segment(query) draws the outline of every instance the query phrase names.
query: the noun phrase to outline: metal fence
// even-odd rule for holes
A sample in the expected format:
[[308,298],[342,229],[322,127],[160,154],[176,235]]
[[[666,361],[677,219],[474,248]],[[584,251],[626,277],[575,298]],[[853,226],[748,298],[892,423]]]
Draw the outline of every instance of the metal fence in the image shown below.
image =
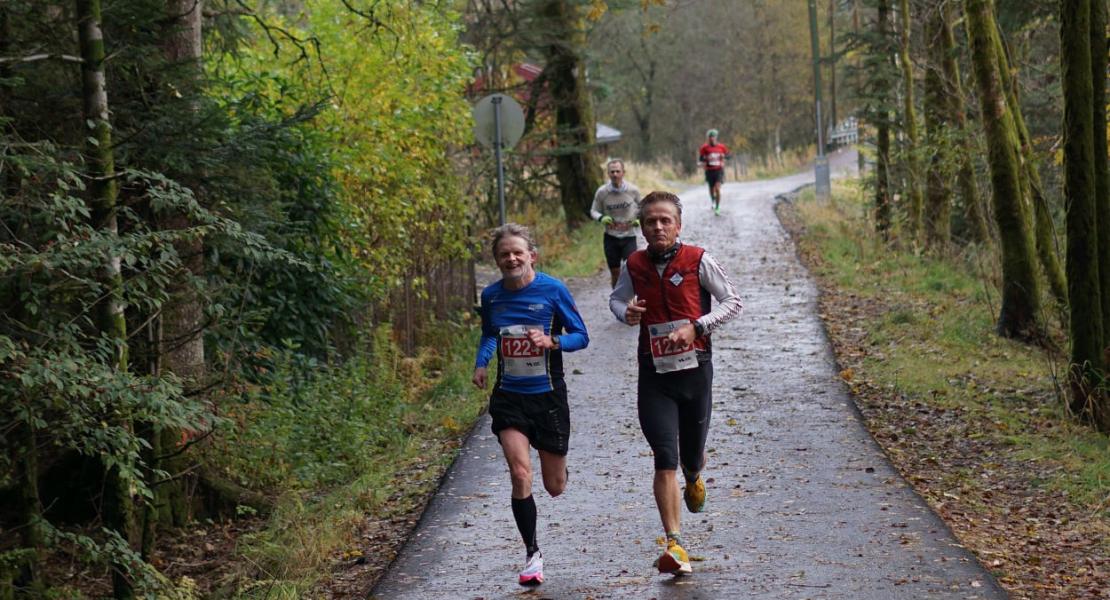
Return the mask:
[[435,321],[457,317],[461,311],[471,311],[476,301],[476,284],[475,263],[473,259],[460,259],[436,264],[429,267],[415,267],[405,276],[403,285],[391,294],[386,314],[392,324],[395,338],[401,349],[408,355],[415,353],[423,335],[427,334],[429,325]]

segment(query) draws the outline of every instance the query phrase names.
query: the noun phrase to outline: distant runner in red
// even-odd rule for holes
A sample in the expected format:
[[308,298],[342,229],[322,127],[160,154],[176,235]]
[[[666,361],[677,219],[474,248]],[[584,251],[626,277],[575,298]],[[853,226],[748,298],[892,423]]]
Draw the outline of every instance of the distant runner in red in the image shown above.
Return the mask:
[[706,181],[709,187],[714,212],[719,215],[720,195],[720,188],[724,178],[724,161],[730,157],[728,148],[717,141],[718,132],[715,128],[707,131],[707,142],[700,147],[698,162],[704,168]]

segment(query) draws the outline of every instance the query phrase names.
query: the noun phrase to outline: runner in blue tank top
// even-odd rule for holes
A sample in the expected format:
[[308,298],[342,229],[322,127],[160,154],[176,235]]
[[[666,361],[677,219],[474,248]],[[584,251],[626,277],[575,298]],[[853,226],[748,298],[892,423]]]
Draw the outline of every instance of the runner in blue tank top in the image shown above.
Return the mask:
[[484,288],[481,297],[482,334],[476,358],[473,384],[484,390],[488,382],[487,366],[496,352],[498,359],[498,371],[489,404],[493,433],[497,435],[508,465],[512,484],[511,508],[527,552],[526,565],[517,578],[521,585],[537,585],[543,582],[543,559],[536,540],[537,511],[533,495],[530,445],[537,448],[545,490],[554,498],[564,491],[567,478],[566,460],[570,428],[569,410],[561,353],[585,348],[589,341],[584,323],[566,286],[556,279],[534,270],[537,254],[536,247],[527,228],[511,223],[494,230],[492,252],[503,279]]

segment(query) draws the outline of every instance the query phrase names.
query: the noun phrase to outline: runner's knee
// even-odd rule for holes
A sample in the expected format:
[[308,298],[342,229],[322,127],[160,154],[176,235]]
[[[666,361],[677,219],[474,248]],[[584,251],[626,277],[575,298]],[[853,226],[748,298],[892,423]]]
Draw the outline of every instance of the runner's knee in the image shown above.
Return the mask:
[[544,485],[545,489],[551,497],[556,497],[560,495],[565,491],[566,485],[566,479],[564,474],[544,476]]
[[663,448],[653,447],[654,461],[654,467],[656,471],[661,471],[668,470],[673,471],[677,469],[679,461],[675,451],[669,448]]
[[520,464],[510,466],[510,475],[514,492],[526,492],[530,490],[532,481],[532,473],[531,469],[528,465]]

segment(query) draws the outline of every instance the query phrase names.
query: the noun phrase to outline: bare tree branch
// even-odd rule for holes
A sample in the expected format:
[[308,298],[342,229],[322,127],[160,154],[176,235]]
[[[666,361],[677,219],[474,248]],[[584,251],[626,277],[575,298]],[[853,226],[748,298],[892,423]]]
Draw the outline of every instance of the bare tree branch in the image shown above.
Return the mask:
[[25,56],[11,57],[0,57],[0,64],[23,63],[27,63],[52,59],[80,64],[84,62],[82,57],[64,54],[43,53],[39,53]]

